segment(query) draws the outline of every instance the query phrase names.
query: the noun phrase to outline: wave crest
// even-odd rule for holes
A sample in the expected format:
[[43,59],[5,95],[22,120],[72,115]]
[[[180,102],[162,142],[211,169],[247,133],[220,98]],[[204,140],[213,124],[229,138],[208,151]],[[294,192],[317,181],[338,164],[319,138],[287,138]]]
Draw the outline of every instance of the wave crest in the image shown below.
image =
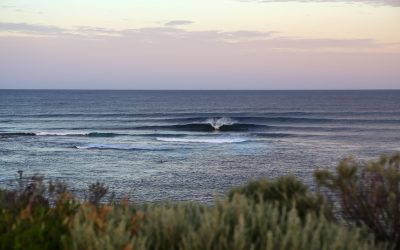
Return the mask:
[[206,123],[210,124],[215,130],[219,130],[222,126],[229,125],[227,126],[232,125],[236,123],[236,121],[230,118],[226,117],[221,117],[223,118],[211,118],[206,120]]
[[221,131],[226,132],[236,132],[247,131],[257,129],[267,128],[270,126],[264,125],[253,124],[239,123],[234,123],[230,125],[225,124],[221,126],[217,129],[209,123],[203,122],[205,123],[195,123],[183,124],[169,125],[153,126],[149,126],[135,127],[132,129],[141,130],[154,130],[152,131],[160,130],[183,131],[206,132]]

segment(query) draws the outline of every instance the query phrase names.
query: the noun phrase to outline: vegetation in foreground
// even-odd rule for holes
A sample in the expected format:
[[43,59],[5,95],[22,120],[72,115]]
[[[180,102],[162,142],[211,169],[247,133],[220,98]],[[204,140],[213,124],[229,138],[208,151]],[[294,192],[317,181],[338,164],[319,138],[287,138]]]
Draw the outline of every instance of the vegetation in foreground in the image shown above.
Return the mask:
[[[230,190],[226,198],[220,200],[216,198],[213,206],[189,202],[154,204],[135,206],[124,200],[116,203],[111,200],[107,203],[101,202],[107,197],[107,188],[100,183],[90,185],[85,201],[76,200],[63,183],[45,183],[41,177],[34,176],[28,182],[22,178],[18,179],[16,187],[11,190],[0,190],[0,249],[165,249],[316,249],[400,249],[400,155],[393,155],[365,165],[348,159],[341,162],[334,173],[324,170],[316,171],[315,177],[322,190],[319,194],[310,192],[305,185],[293,177],[284,177],[274,180],[263,180],[253,181],[244,186]],[[332,211],[333,206],[331,200],[339,201],[338,208],[343,216],[337,219]]]

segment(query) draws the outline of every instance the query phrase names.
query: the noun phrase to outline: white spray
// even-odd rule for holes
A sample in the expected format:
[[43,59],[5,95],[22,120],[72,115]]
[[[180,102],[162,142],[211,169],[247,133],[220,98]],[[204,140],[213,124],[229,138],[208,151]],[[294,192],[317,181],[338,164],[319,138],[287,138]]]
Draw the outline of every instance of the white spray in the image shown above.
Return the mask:
[[211,118],[206,120],[206,123],[209,123],[215,130],[219,130],[222,126],[227,125],[232,125],[236,123],[236,121],[230,118],[226,117],[221,117],[223,118]]

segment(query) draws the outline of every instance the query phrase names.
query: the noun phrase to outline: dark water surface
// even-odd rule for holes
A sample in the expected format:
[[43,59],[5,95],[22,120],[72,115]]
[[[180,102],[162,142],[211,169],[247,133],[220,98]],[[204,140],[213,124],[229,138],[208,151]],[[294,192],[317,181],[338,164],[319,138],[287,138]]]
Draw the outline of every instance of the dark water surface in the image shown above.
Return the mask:
[[99,180],[104,182],[119,195],[127,196],[139,201],[170,200],[191,200],[210,201],[216,192],[223,193],[227,188],[246,182],[249,178],[274,177],[285,174],[293,174],[311,184],[313,170],[317,168],[333,168],[342,157],[352,155],[359,159],[370,159],[382,154],[400,151],[400,91],[41,91],[0,90],[0,184],[14,178],[17,170],[22,170],[28,174],[39,173],[51,178],[62,179],[78,190],[86,188],[87,184]]

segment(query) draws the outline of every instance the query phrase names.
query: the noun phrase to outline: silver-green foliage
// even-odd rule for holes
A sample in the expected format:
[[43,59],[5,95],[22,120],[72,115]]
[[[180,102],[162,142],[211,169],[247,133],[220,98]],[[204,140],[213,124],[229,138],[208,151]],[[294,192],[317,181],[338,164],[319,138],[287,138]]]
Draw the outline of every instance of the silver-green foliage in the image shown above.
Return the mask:
[[277,204],[281,208],[285,208],[289,210],[294,206],[296,208],[298,213],[301,218],[305,218],[307,214],[311,212],[316,214],[325,216],[327,219],[334,220],[332,210],[330,205],[326,203],[324,198],[319,194],[309,192],[307,186],[293,176],[283,176],[273,180],[263,179],[255,181],[249,181],[246,185],[231,189],[228,195],[228,199],[232,199],[237,194],[243,195],[249,199],[259,202],[261,199],[265,202]]
[[72,227],[72,237],[71,241],[74,249],[195,249],[228,249],[233,250],[246,249],[269,249],[273,250],[286,249],[310,250],[331,249],[378,249],[371,237],[367,236],[358,229],[348,229],[343,226],[327,220],[324,216],[309,213],[305,218],[300,217],[294,205],[290,210],[280,207],[276,204],[267,203],[262,200],[257,202],[242,195],[236,195],[230,200],[216,201],[212,207],[193,203],[159,204],[148,205],[134,213],[129,209],[110,208],[108,219],[104,220],[107,225],[103,225],[100,231],[96,222],[90,223],[91,219],[86,217],[84,211],[79,214]]
[[344,227],[327,220],[322,216],[318,216],[313,213],[309,213],[304,220],[299,216],[297,211],[294,207],[289,210],[280,208],[275,204],[269,204],[262,201],[258,203],[238,194],[231,202],[226,201],[218,202],[212,207],[207,207],[191,204],[185,204],[158,206],[150,206],[145,209],[146,218],[142,225],[137,237],[146,249],[230,249],[235,250],[244,249],[296,249],[300,250],[341,249],[376,249],[372,240],[364,237],[359,229],[349,230]]
[[126,206],[119,206],[115,207],[109,206],[104,206],[100,208],[88,204],[81,206],[71,224],[71,241],[69,247],[70,249],[83,250],[97,250],[132,249],[133,242],[132,231],[134,229],[135,215],[132,209],[131,209]]

